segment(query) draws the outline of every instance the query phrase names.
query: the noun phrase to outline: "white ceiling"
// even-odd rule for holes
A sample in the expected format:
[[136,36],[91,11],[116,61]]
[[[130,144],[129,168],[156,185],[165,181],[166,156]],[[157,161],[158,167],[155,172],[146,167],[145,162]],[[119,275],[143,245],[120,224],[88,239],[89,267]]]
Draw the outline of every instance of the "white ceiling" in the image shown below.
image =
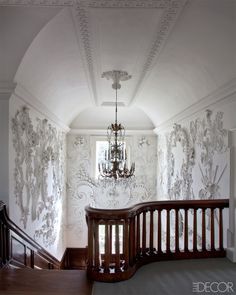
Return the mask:
[[40,0],[29,1],[19,0],[16,5],[14,0],[0,0],[0,82],[15,82],[32,94],[32,100],[38,100],[62,121],[73,128],[106,128],[114,113],[112,107],[102,106],[114,102],[115,94],[111,87],[111,81],[101,78],[102,72],[110,70],[125,70],[132,75],[132,79],[122,82],[122,86],[118,93],[118,100],[126,106],[118,109],[119,118],[132,129],[152,129],[218,89],[236,77],[234,40],[235,30],[235,0],[131,0],[67,0],[44,0],[42,5]]

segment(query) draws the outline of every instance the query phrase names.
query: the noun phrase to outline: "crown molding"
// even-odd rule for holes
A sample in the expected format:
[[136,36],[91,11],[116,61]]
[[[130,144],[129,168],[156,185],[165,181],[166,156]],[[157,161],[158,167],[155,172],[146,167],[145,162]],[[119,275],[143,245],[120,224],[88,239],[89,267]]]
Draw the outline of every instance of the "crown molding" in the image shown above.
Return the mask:
[[165,44],[172,29],[176,23],[177,20],[185,5],[187,4],[188,0],[183,0],[175,1],[169,0],[171,1],[164,1],[164,6],[162,6],[165,10],[161,18],[160,25],[156,34],[155,39],[151,48],[147,56],[142,68],[135,88],[129,103],[129,105],[133,103],[136,99],[137,95],[141,88],[145,79],[146,79],[148,74],[157,62],[159,56],[161,51]]
[[0,6],[32,6],[51,7],[65,7],[72,6],[74,2],[73,0],[0,0]]
[[[97,89],[95,79],[94,61],[94,57],[92,51],[91,43],[90,39],[91,39],[90,35],[91,35],[89,28],[89,19],[88,12],[89,4],[91,5],[90,0],[80,1],[75,2],[73,11],[75,27],[77,35],[78,40],[78,44],[81,50],[81,54],[84,62],[84,66],[90,91],[94,100],[96,106],[98,106],[98,100]],[[94,0],[95,4],[98,2]]]
[[39,112],[49,120],[51,121],[60,127],[66,133],[70,131],[70,128],[64,123],[53,113],[43,104],[33,95],[21,85],[18,83],[15,89],[14,94],[16,97],[23,101],[28,105]]
[[182,121],[187,119],[195,114],[208,108],[214,108],[218,107],[223,104],[233,102],[231,101],[236,101],[236,78],[235,78],[230,81],[231,82],[226,83],[208,95],[204,97],[197,102],[171,118],[159,125],[153,130],[157,134],[164,129],[169,127],[173,125],[175,123],[179,123]]
[[[69,134],[80,134],[80,135],[84,134],[91,135],[95,135],[106,136],[107,134],[107,129],[70,129]],[[126,130],[125,133],[127,135],[151,135],[155,136],[154,130]]]

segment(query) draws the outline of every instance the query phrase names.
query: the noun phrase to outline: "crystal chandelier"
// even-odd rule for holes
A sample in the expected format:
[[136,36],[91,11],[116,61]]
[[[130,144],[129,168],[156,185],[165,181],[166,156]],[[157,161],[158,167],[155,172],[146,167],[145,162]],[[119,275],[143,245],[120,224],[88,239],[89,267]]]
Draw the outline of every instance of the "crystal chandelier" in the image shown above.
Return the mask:
[[115,180],[120,179],[125,179],[134,176],[135,167],[135,163],[132,163],[130,170],[127,166],[127,153],[125,145],[125,129],[122,125],[117,123],[117,90],[121,88],[120,81],[125,81],[131,78],[131,77],[127,72],[114,70],[112,71],[105,72],[102,74],[102,78],[112,79],[113,81],[112,88],[115,89],[116,96],[115,107],[115,123],[108,126],[107,131],[107,135],[108,147],[105,151],[105,156],[103,161],[98,164],[99,173],[102,178],[115,179]]

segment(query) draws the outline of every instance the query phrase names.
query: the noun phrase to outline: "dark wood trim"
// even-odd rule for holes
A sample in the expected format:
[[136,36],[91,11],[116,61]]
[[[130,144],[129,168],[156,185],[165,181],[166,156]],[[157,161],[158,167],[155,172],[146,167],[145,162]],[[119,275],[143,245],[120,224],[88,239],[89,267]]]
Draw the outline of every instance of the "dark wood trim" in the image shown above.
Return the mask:
[[[72,269],[86,270],[87,268],[88,247],[82,248],[74,248],[70,247],[72,248],[66,248],[66,249],[61,262],[61,269],[67,269],[74,270]],[[98,262],[95,261],[95,262],[98,268]]]
[[1,200],[0,202],[0,268],[3,268],[7,266],[11,266],[21,268],[31,268],[54,269],[60,269],[60,261],[58,260],[48,252],[21,229],[9,218],[7,213],[6,206]]
[[[87,272],[90,279],[99,281],[110,282],[120,281],[130,278],[139,267],[147,263],[162,260],[203,258],[216,257],[224,257],[226,253],[223,247],[223,229],[222,210],[229,207],[229,199],[219,199],[217,200],[196,200],[174,201],[162,201],[142,203],[133,206],[129,208],[112,210],[107,210],[86,207],[86,218],[88,225],[88,238],[89,244]],[[205,209],[210,210],[211,228],[210,249],[206,249]],[[118,233],[116,231],[116,240],[108,229],[118,224],[122,225],[123,229],[123,236],[119,243],[123,242],[123,252],[119,251],[119,246],[117,240]],[[184,249],[180,249],[179,244],[179,211],[184,210]],[[105,225],[104,242],[105,240],[105,253],[99,253],[98,235],[94,235],[94,232],[98,232],[99,225]],[[174,210],[175,214],[175,250],[171,249],[170,244],[170,213]],[[197,216],[198,209],[202,210],[202,226],[201,230],[202,236],[202,246],[199,250],[197,242],[198,229]],[[215,238],[214,234],[215,226],[214,213],[219,210],[219,249],[215,245]],[[190,211],[193,215],[193,240],[192,249],[188,242],[189,226],[188,215]],[[164,224],[166,233],[164,249],[162,249],[162,232]],[[166,211],[166,220],[162,226],[161,213]],[[153,215],[157,211],[157,224],[154,229]],[[116,251],[111,254],[111,245],[116,242]],[[157,233],[157,243],[153,244],[153,232]],[[150,223],[146,220],[150,214]]]

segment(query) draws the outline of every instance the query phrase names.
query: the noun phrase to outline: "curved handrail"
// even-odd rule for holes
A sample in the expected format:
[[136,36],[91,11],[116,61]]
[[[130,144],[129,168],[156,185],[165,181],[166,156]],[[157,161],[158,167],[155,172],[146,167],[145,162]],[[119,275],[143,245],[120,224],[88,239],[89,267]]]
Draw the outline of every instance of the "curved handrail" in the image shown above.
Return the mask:
[[[3,251],[0,251],[0,257],[4,265],[4,262],[8,264],[11,259],[10,248],[10,235],[15,234],[16,237],[22,239],[22,240],[33,253],[37,253],[38,254],[47,261],[49,265],[47,266],[50,268],[60,268],[60,261],[58,260],[47,251],[39,244],[28,235],[18,226],[10,219],[7,213],[6,206],[6,204],[2,201],[0,201],[0,224],[2,227],[2,231],[1,229],[0,234],[2,237],[0,236],[0,249]],[[3,244],[1,246],[1,243],[5,243]],[[1,257],[4,256],[6,257]]]
[[[87,269],[88,275],[91,279],[99,281],[111,282],[123,280],[130,278],[141,265],[151,262],[160,260],[213,257],[220,257],[225,256],[225,251],[223,245],[223,217],[222,213],[223,209],[229,207],[229,199],[220,199],[216,200],[180,200],[160,201],[140,203],[128,208],[120,209],[105,209],[95,208],[88,206],[85,209],[88,228],[88,265]],[[208,244],[206,233],[206,218],[209,218],[210,230],[210,238]],[[171,230],[170,212],[174,211],[174,223]],[[100,226],[103,226],[103,242],[100,241]],[[192,234],[191,241],[193,247],[189,249],[189,230]],[[199,237],[199,228],[201,233],[201,249],[199,249],[198,241]],[[180,220],[181,218],[182,236],[181,247],[180,244]],[[170,245],[174,238],[174,251]],[[174,235],[170,232],[174,229]],[[218,238],[218,244],[215,242]],[[198,209],[200,209],[200,217]]]
[[130,218],[144,211],[157,210],[162,209],[160,210],[169,209],[193,209],[206,208],[204,209],[211,208],[225,208],[229,206],[229,199],[225,199],[209,200],[170,200],[156,201],[139,203],[129,207],[120,209],[106,209],[96,208],[89,206],[85,206],[86,216],[93,218],[99,217],[101,219],[113,219]]

